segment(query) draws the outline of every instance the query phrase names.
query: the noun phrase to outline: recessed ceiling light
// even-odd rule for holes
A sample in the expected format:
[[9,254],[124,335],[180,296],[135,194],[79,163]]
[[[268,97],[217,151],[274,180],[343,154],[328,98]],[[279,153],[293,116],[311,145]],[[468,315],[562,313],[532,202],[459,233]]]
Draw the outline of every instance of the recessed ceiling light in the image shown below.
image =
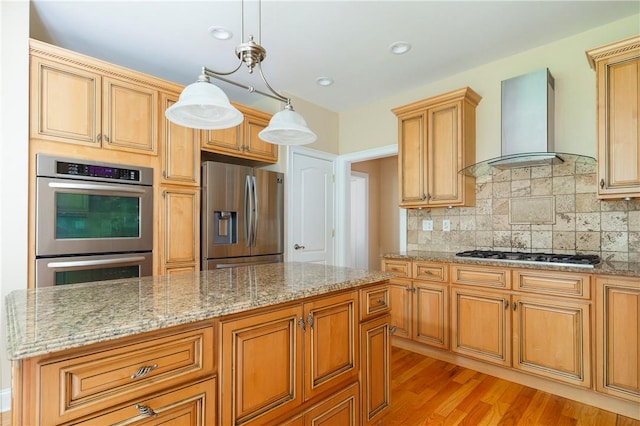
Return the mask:
[[233,37],[233,33],[229,30],[226,28],[213,26],[208,29],[209,34],[214,38],[218,39],[219,40],[227,40],[232,38]]
[[320,77],[316,79],[317,84],[321,86],[328,86],[332,85],[334,81],[331,78],[327,77]]
[[390,49],[391,53],[399,55],[408,52],[411,48],[412,47],[410,43],[403,41],[399,41],[390,45],[389,49]]

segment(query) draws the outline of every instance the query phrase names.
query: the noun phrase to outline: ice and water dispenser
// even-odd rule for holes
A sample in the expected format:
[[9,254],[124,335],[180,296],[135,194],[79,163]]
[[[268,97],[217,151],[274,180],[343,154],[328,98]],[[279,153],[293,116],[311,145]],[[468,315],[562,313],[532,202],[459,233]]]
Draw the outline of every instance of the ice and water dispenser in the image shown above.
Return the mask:
[[214,211],[214,244],[233,244],[237,243],[237,212],[225,211]]

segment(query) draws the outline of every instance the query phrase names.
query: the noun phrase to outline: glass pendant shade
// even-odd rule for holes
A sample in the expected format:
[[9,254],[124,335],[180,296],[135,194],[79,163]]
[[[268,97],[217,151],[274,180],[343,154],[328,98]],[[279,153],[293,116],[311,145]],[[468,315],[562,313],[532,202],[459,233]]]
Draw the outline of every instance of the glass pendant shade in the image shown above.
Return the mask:
[[231,104],[225,93],[218,87],[207,81],[197,81],[184,88],[177,102],[165,111],[165,115],[168,120],[174,123],[185,127],[208,130],[223,129],[238,126],[243,120],[243,114]]
[[308,127],[303,117],[299,114],[289,107],[285,107],[285,109],[273,115],[267,128],[263,129],[259,134],[260,139],[270,143],[281,145],[302,145],[309,144],[315,141],[318,137]]

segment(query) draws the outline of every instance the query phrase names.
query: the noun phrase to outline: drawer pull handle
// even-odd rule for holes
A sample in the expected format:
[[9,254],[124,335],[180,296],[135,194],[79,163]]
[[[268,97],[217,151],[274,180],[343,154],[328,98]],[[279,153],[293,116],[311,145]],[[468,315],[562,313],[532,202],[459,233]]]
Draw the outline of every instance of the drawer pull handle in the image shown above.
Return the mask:
[[143,366],[138,369],[134,374],[130,376],[131,379],[135,379],[139,377],[142,377],[146,375],[150,372],[158,367],[158,366],[159,365],[155,364],[151,366]]
[[378,299],[377,302],[380,305],[385,306],[386,304],[386,302],[382,299]]
[[136,404],[135,408],[139,411],[140,415],[146,416],[149,417],[156,417],[157,413],[150,407],[145,405]]
[[305,322],[304,322],[303,318],[299,318],[298,322],[297,323],[298,325],[302,330],[304,333],[306,330]]

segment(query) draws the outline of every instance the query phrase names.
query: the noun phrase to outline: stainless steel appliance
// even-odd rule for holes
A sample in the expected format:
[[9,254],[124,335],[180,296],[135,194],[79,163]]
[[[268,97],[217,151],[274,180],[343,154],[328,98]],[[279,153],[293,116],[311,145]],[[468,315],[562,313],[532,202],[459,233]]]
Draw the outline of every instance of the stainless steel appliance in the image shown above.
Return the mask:
[[151,252],[153,247],[153,172],[151,168],[130,166],[74,159],[68,159],[38,154],[36,160],[36,257],[35,280],[38,287],[117,278],[127,278],[152,274]]
[[516,252],[485,250],[472,250],[457,253],[455,257],[466,258],[471,258],[479,260],[485,260],[516,263],[543,264],[573,266],[592,268],[601,262],[601,258],[597,255],[579,254],[532,253],[528,252]]
[[253,264],[281,262],[283,257],[284,235],[284,174],[245,166],[208,161],[202,163],[202,206],[201,219],[202,269],[204,270]]

